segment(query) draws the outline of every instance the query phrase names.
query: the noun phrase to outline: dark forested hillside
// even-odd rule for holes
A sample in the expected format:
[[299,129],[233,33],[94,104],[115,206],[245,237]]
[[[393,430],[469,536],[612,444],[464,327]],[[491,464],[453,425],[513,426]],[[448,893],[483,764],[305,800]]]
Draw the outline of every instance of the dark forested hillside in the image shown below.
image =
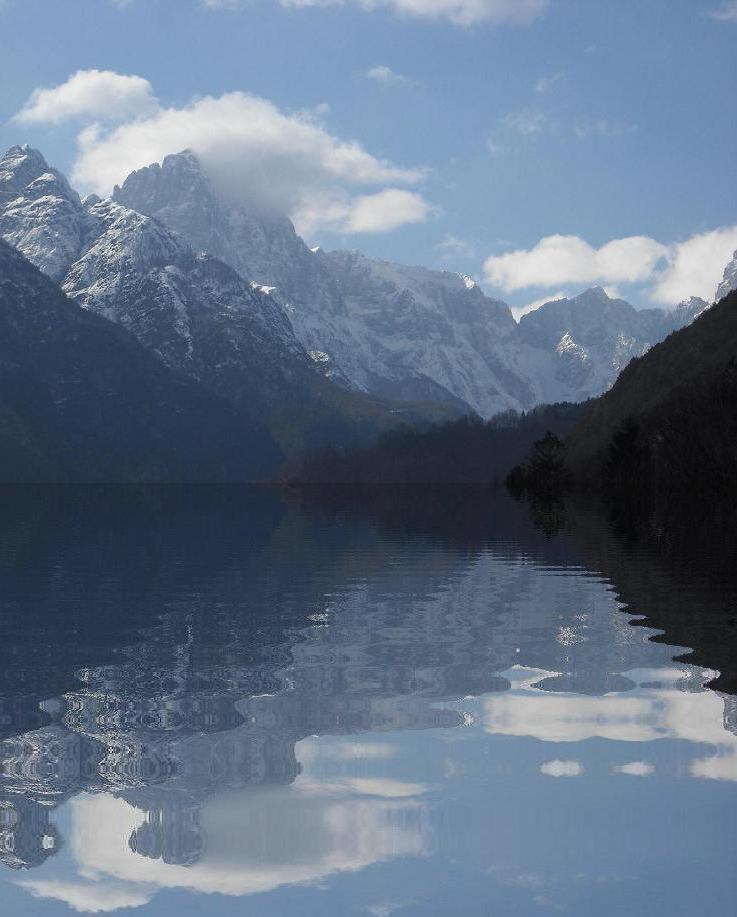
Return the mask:
[[[626,368],[610,391],[593,402],[567,438],[565,463],[576,486],[602,492],[613,504],[638,514],[655,511],[661,516],[672,511],[733,513],[737,511],[737,293],[732,293],[701,315],[692,325],[676,332]],[[529,480],[532,489],[545,482]],[[529,462],[520,475],[534,470]],[[519,473],[511,481],[520,481]]]
[[512,467],[526,456],[535,440],[551,431],[560,436],[566,435],[581,415],[585,406],[564,403],[539,407],[527,413],[505,412],[486,422],[471,416],[422,431],[407,429],[383,436],[371,447],[355,450],[323,450],[307,458],[290,475],[290,480],[301,483],[420,484],[484,484],[502,481]]
[[73,304],[54,283],[12,248],[0,241],[0,481],[241,481],[267,478],[278,466],[283,456],[268,433],[243,418],[236,410],[187,379],[178,377],[122,328]]

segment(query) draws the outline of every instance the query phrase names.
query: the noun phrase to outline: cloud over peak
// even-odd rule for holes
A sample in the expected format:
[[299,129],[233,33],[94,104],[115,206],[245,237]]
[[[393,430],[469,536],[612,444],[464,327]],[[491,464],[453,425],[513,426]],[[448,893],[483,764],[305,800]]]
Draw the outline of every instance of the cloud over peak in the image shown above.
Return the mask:
[[531,288],[584,284],[637,284],[643,286],[648,297],[658,303],[673,305],[690,296],[697,296],[711,302],[724,269],[737,245],[737,225],[697,234],[682,242],[665,244],[646,236],[635,236],[611,240],[597,249],[576,235],[550,235],[531,247],[488,257],[484,265],[485,282],[508,293]]
[[156,101],[150,83],[139,77],[96,71],[80,71],[58,87],[35,91],[17,117],[35,123],[80,119],[84,125],[78,136],[78,153],[71,177],[84,190],[106,195],[132,171],[161,160],[168,154],[186,148],[192,149],[217,185],[231,198],[258,209],[292,216],[304,232],[320,228],[349,233],[382,232],[427,219],[434,209],[420,194],[397,186],[417,185],[426,175],[422,168],[404,168],[368,152],[358,141],[338,138],[325,128],[315,111],[284,112],[268,100],[241,91],[198,98],[181,107],[163,107]]

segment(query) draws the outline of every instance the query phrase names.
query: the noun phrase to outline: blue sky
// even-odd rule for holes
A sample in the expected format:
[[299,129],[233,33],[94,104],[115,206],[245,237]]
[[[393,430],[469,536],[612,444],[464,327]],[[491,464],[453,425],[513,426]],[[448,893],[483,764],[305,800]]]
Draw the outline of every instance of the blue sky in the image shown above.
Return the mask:
[[[0,0],[0,146],[29,141],[84,188],[106,192],[146,155],[191,144],[223,184],[239,196],[290,211],[311,244],[354,247],[380,257],[466,271],[483,280],[488,291],[518,305],[599,282],[640,304],[673,302],[691,293],[705,295],[737,242],[735,79],[737,75],[737,4],[720,0],[348,0],[334,4],[309,0],[63,0]],[[141,79],[120,85],[98,78],[68,86],[76,71],[102,71]],[[62,86],[61,94],[31,99],[35,90]]]

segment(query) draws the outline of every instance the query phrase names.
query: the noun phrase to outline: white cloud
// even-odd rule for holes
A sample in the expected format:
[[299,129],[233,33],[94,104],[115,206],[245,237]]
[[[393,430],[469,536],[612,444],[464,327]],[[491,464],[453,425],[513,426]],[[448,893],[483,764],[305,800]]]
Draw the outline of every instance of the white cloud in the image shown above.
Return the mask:
[[[550,0],[280,0],[281,5],[300,8],[354,4],[367,11],[385,8],[401,16],[439,20],[445,20],[457,25],[467,26],[483,23],[493,25],[499,24],[528,25],[540,17],[549,6]],[[224,0],[206,0],[208,6],[226,6]]]
[[737,225],[696,235],[681,243],[671,246],[668,256],[668,265],[658,278],[652,296],[655,301],[663,303],[676,303],[690,296],[698,296],[708,301],[713,301],[717,287],[722,278],[725,266],[729,263],[737,246]]
[[711,11],[709,15],[713,18],[719,21],[737,22],[737,0],[731,0],[716,10]]
[[667,254],[668,248],[647,237],[635,237],[613,240],[597,250],[577,236],[554,235],[542,239],[532,249],[516,251],[487,258],[484,267],[487,282],[508,292],[531,287],[574,283],[623,282],[631,283],[645,280],[651,277],[656,265]]
[[621,774],[631,776],[641,776],[639,777],[649,776],[655,773],[655,767],[650,763],[643,761],[635,761],[626,764],[612,767],[611,769],[613,773]]
[[22,123],[49,123],[56,124],[81,118],[89,118],[118,121],[148,115],[158,108],[151,84],[142,77],[92,69],[75,72],[66,82],[54,87],[36,89],[14,119]]
[[405,225],[425,222],[433,211],[432,207],[420,194],[400,189],[386,189],[375,194],[356,197],[347,209],[342,225],[344,231],[350,233],[376,233],[388,231]]
[[673,305],[690,296],[699,296],[711,302],[724,270],[737,246],[737,225],[693,236],[684,242],[666,245],[646,236],[636,236],[612,240],[597,249],[578,236],[556,235],[545,237],[530,249],[522,249],[487,258],[484,269],[486,283],[508,292],[529,288],[576,284],[601,284],[619,296],[614,284],[640,284],[654,302]]
[[553,760],[543,763],[540,767],[540,771],[543,775],[555,777],[573,777],[580,776],[583,772],[583,768],[580,762],[574,761]]
[[[311,111],[283,112],[269,101],[243,92],[199,98],[180,108],[158,106],[149,83],[138,77],[98,71],[79,71],[60,87],[36,91],[18,117],[25,121],[57,123],[72,117],[86,118],[87,124],[78,136],[78,153],[71,178],[83,189],[105,196],[133,170],[162,160],[168,154],[187,148],[194,150],[217,186],[252,208],[291,215],[304,232],[322,227],[345,233],[376,233],[427,220],[434,208],[419,194],[396,186],[416,184],[426,176],[422,168],[404,168],[370,154],[358,141],[341,139],[330,133],[320,119],[329,110],[324,104]],[[100,122],[114,118],[124,123],[105,126]]]
[[378,65],[366,71],[364,75],[369,79],[380,85],[385,86],[407,85],[413,82],[407,77],[394,71],[389,67],[385,65]]

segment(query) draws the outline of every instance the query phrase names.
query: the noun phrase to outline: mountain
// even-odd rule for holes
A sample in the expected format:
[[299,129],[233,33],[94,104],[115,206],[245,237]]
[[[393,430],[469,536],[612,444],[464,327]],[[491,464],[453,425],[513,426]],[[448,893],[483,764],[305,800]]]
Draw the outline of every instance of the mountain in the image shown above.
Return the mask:
[[41,154],[27,147],[15,147],[0,162],[0,233],[39,267],[60,281],[67,294],[89,311],[96,312],[128,329],[172,370],[185,374],[228,400],[255,423],[269,428],[285,453],[292,455],[329,443],[355,444],[406,421],[442,420],[460,413],[435,404],[399,406],[344,390],[320,374],[296,336],[281,302],[211,254],[195,253],[185,239],[162,222],[115,202],[91,197],[82,202],[59,173],[49,169]]
[[571,299],[566,298],[550,302],[520,318],[519,329],[523,340],[531,347],[553,354],[554,369],[550,387],[561,386],[571,401],[582,401],[607,391],[631,359],[641,356],[656,343],[678,328],[689,323],[708,304],[697,298],[688,299],[673,311],[657,309],[637,310],[624,300],[609,297],[602,287],[595,287]]
[[716,299],[719,300],[725,297],[730,293],[737,290],[737,252],[736,250],[730,263],[726,266],[723,279],[717,290]]
[[0,160],[0,237],[19,250],[42,271],[56,281],[61,281],[84,246],[89,230],[87,214],[78,195],[70,186],[62,174],[49,166],[39,152],[27,146],[17,146],[10,149]]
[[[334,278],[346,306],[346,328],[358,342],[364,372],[359,381],[368,390],[378,390],[395,397],[410,397],[412,393],[424,390],[429,397],[434,390],[449,392],[485,417],[505,409],[532,403],[535,399],[517,341],[517,327],[507,304],[489,299],[472,279],[458,274],[390,263],[348,251],[325,252],[318,250],[316,256]],[[298,317],[294,324],[299,336],[304,336],[305,322]],[[315,316],[312,327],[319,329],[319,316]]]
[[328,252],[309,249],[286,218],[260,215],[221,197],[193,154],[187,151],[132,173],[113,195],[117,202],[163,222],[199,250],[211,252],[253,282],[269,289],[288,315],[297,338],[323,374],[347,388],[383,397],[443,401],[468,406],[485,418],[505,409],[527,410],[540,402],[582,400],[605,392],[626,362],[689,321],[706,303],[675,309],[638,311],[622,300],[610,298],[598,287],[573,299],[548,303],[516,323],[507,304],[490,298],[466,275],[394,264],[346,251]]
[[268,432],[246,421],[228,404],[187,379],[175,375],[126,330],[70,301],[53,281],[26,260],[18,251],[0,240],[0,481],[242,481],[264,479],[283,458]]

